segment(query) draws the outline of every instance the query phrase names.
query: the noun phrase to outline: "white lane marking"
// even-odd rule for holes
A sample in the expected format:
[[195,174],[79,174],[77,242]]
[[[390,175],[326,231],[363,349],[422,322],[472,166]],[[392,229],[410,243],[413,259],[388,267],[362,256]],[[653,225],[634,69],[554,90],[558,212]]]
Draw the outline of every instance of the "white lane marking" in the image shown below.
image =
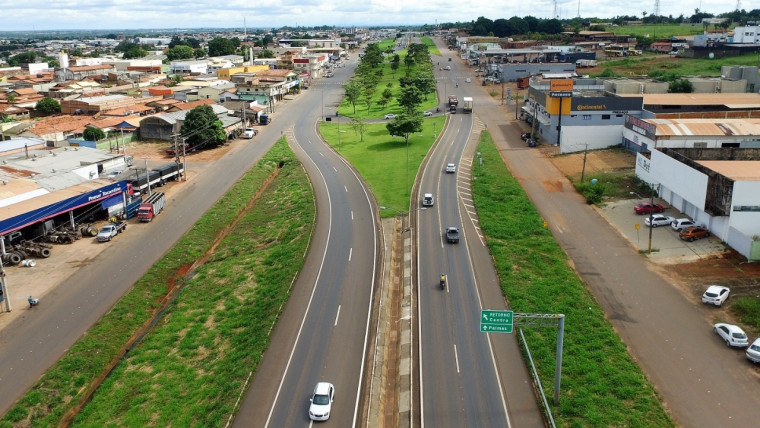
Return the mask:
[[338,308],[336,315],[335,322],[334,321],[334,326],[337,326],[338,321],[340,313],[341,307],[341,305],[339,305]]
[[555,226],[555,227],[559,233],[564,233],[564,231],[562,227],[558,224],[556,225]]
[[319,152],[319,155],[323,157],[324,157],[324,154],[321,152]]
[[353,222],[354,218],[354,213],[352,209],[351,214],[351,219]]
[[351,261],[352,257],[352,248],[350,248],[348,259],[349,263]]
[[345,192],[348,193],[348,190],[346,185],[344,185]]
[[334,170],[337,174],[338,171],[336,167],[333,167]]
[[460,373],[459,361],[458,360],[457,346],[455,344],[454,347],[454,352],[456,367],[457,373]]

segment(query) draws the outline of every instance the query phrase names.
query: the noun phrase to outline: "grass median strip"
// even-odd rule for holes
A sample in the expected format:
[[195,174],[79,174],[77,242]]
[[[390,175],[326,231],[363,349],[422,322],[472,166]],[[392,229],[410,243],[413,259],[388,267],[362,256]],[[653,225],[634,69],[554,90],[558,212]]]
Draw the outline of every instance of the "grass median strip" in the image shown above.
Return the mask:
[[[249,373],[255,370],[269,342],[269,332],[288,296],[291,282],[302,265],[315,217],[313,195],[304,172],[283,139],[216,204],[177,245],[164,256],[103,319],[94,326],[0,421],[0,426],[57,426],[66,412],[80,401],[93,379],[98,378],[115,358],[120,358],[123,346],[155,313],[167,291],[167,285],[174,281],[182,290],[140,345],[131,350],[99,387],[92,399],[76,417],[73,425],[92,426],[219,426],[224,424]],[[196,269],[191,277],[177,276],[210,250],[219,235],[239,217],[239,222],[219,244],[205,263]],[[278,168],[282,168],[255,205],[241,217],[250,200]]]
[[[488,133],[484,131],[478,148],[483,160],[482,171],[472,184],[474,201],[482,229],[495,262],[503,293],[508,297],[511,308],[520,313],[562,313],[566,316],[560,405],[551,409],[558,426],[606,427],[611,426],[666,427],[675,426],[664,409],[655,390],[605,317],[602,309],[570,265],[566,254],[545,227],[539,214],[515,178],[509,174]],[[552,397],[557,331],[548,328],[524,330],[547,396]]]

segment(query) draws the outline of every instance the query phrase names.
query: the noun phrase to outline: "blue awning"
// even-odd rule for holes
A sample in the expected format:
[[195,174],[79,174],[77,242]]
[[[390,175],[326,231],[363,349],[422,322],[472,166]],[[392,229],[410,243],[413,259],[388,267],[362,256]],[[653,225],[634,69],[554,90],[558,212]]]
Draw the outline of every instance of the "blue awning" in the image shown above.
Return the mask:
[[113,197],[106,199],[101,202],[101,205],[104,210],[106,210],[110,207],[120,204],[123,202],[123,198],[120,194]]

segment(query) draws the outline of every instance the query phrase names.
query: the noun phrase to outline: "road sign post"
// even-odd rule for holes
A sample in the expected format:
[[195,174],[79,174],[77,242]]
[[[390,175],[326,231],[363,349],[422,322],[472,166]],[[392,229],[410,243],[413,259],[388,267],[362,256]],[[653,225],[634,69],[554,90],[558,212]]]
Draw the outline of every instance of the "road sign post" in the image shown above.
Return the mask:
[[480,332],[493,333],[513,333],[513,325],[514,312],[510,310],[481,310],[480,325]]

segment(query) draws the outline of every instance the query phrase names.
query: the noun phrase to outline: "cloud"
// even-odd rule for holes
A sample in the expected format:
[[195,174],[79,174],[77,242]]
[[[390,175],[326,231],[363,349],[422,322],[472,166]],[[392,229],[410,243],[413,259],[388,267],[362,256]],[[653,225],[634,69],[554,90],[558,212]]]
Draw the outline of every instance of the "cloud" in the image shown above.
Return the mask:
[[[551,18],[554,10],[553,2],[549,0],[494,0],[465,3],[452,0],[332,0],[274,0],[264,3],[247,0],[231,0],[224,2],[213,0],[180,1],[176,0],[62,0],[54,1],[26,0],[4,9],[2,31],[16,31],[71,29],[112,30],[163,28],[226,28],[243,27],[243,16],[249,28],[275,28],[283,26],[315,26],[326,25],[340,27],[414,25],[472,21],[483,15],[490,20],[530,15],[540,18]],[[567,0],[557,2],[557,15],[561,18],[571,18],[576,16],[608,18],[621,15],[642,16],[642,12],[652,13],[654,2],[637,3],[631,2],[622,4],[617,0]],[[735,5],[715,0],[673,0],[660,3],[660,14],[691,16],[696,8],[709,13],[717,14],[730,11]]]

